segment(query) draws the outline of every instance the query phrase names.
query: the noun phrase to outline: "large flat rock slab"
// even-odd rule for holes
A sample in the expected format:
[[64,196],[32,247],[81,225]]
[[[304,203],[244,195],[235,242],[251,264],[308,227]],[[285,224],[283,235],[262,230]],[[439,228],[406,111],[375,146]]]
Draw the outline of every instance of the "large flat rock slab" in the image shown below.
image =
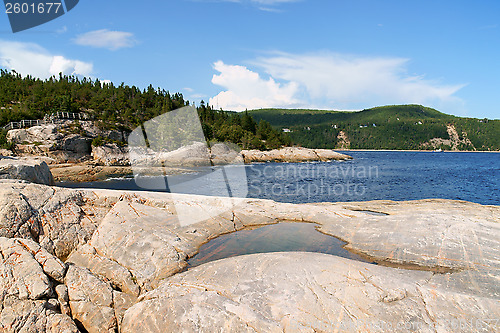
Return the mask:
[[312,149],[300,147],[286,147],[279,149],[274,149],[269,151],[251,150],[242,150],[241,152],[245,163],[264,162],[288,162],[292,163],[317,161],[348,160],[353,158],[349,156],[327,149]]
[[[160,329],[187,331],[335,331],[378,331],[369,326],[353,329],[352,325],[380,323],[422,323],[417,332],[461,331],[445,326],[466,319],[475,321],[498,318],[500,305],[500,207],[437,199],[406,202],[378,201],[355,203],[290,204],[258,199],[242,199],[161,193],[105,190],[75,190],[11,181],[0,181],[0,236],[2,240],[2,283],[12,296],[5,298],[1,322],[13,332],[19,331],[16,327],[32,328],[24,316],[39,312],[45,320],[38,323],[34,318],[31,325],[47,325],[73,318],[90,332],[111,331],[121,328],[123,332],[154,331]],[[319,231],[346,241],[346,248],[380,264],[372,265],[326,255],[307,253],[267,254],[234,258],[202,265],[183,273],[188,258],[196,254],[201,245],[221,235],[246,228],[277,223],[282,220],[317,224]],[[182,223],[177,216],[181,208],[194,218],[192,223]],[[477,331],[496,331],[490,325]],[[392,332],[398,329],[386,327],[380,331]]]
[[[391,332],[433,332],[440,331],[469,332],[470,328],[461,328],[460,323],[483,323],[485,318],[498,318],[500,311],[498,299],[476,296],[465,295],[430,285],[429,280],[434,273],[402,270],[377,266],[328,255],[300,253],[287,253],[256,254],[225,259],[203,265],[168,279],[158,288],[144,295],[138,303],[126,311],[122,325],[122,332],[161,332],[168,331],[201,332],[225,331],[230,332],[370,332],[380,331]],[[486,327],[475,331],[491,332],[491,327]]]

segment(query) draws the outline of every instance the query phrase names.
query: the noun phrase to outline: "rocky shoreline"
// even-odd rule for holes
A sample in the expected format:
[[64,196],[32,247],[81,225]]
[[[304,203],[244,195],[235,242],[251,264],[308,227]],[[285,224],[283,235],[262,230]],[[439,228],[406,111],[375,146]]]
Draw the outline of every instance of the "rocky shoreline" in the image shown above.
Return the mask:
[[[472,323],[476,331],[497,331],[498,323],[490,320],[500,316],[500,208],[460,201],[434,199],[403,202],[379,201],[340,203],[291,204],[259,199],[215,197],[168,193],[107,190],[72,189],[51,186],[53,179],[46,163],[39,160],[8,158],[0,161],[0,237],[0,332],[118,332],[211,331],[272,332],[294,331],[385,332],[470,332]],[[319,231],[345,241],[345,249],[375,261],[378,265],[318,253],[294,252],[253,254],[214,261],[187,270],[187,260],[197,253],[202,244],[221,235],[249,228],[281,222],[316,223]]]
[[[47,124],[24,129],[10,130],[7,134],[7,139],[15,145],[14,152],[0,149],[0,157],[22,158],[42,160],[48,164],[53,174],[55,181],[84,182],[104,180],[111,177],[131,176],[142,166],[143,170],[150,171],[156,168],[162,168],[161,172],[155,172],[155,174],[175,174],[186,172],[188,168],[203,166],[267,162],[301,162],[347,160],[352,157],[331,150],[321,149],[310,149],[299,147],[286,147],[269,151],[247,150],[241,150],[237,147],[230,144],[218,143],[212,144],[209,148],[205,142],[194,142],[172,151],[154,151],[150,149],[130,150],[126,143],[126,134],[115,130],[105,130],[97,128],[92,121],[63,121],[56,124]],[[103,137],[110,142],[104,142],[94,145],[95,142],[102,141]]]
[[[449,326],[462,322],[479,322],[499,316],[500,240],[500,207],[448,200],[423,200],[407,202],[379,201],[352,203],[290,204],[257,199],[241,199],[162,193],[103,190],[74,190],[13,180],[2,180],[0,184],[0,286],[1,290],[0,327],[3,332],[86,332],[243,331],[253,332],[312,331],[372,331],[377,322],[389,325],[382,332],[408,331],[403,325],[418,325],[416,332],[451,331],[468,332],[467,326]],[[186,271],[187,259],[195,255],[202,244],[220,235],[250,227],[280,222],[289,221],[318,224],[321,232],[344,240],[348,250],[361,254],[380,264],[375,265],[318,253],[288,252],[248,255],[211,262]],[[188,209],[200,222],[183,224],[177,217],[180,209]],[[499,326],[484,326],[483,332],[493,331]]]

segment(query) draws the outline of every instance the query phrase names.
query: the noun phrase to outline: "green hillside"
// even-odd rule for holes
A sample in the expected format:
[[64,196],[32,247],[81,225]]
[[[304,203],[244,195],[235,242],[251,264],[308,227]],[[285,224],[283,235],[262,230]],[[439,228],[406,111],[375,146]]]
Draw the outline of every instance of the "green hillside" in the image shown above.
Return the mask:
[[314,110],[263,109],[248,111],[256,121],[265,120],[277,129],[290,129],[289,136],[294,144],[312,148],[386,149],[426,149],[430,150],[440,148],[444,150],[500,150],[500,120],[477,119],[456,117],[442,113],[434,109],[418,105],[395,105],[371,108],[357,112]]

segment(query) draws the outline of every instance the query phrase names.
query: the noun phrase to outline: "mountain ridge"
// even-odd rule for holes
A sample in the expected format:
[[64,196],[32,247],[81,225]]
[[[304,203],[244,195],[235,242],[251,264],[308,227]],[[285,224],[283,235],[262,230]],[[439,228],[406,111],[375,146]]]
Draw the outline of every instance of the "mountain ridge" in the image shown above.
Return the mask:
[[309,148],[352,149],[383,149],[406,150],[433,150],[437,149],[459,151],[500,151],[500,120],[496,120],[460,117],[446,114],[432,108],[414,104],[375,107],[359,111],[341,111],[297,109],[267,109],[249,110],[248,112],[256,121],[267,120],[274,128],[287,131],[293,143]]

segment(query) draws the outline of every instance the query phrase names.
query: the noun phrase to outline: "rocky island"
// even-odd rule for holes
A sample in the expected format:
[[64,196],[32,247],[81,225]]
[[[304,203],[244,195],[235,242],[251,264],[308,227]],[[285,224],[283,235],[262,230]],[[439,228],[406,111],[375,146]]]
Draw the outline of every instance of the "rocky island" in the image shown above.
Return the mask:
[[[341,203],[290,204],[258,199],[210,197],[178,194],[105,190],[74,190],[4,178],[0,183],[0,286],[1,290],[0,327],[2,332],[151,332],[177,331],[310,332],[316,331],[363,332],[443,332],[497,331],[498,327],[500,289],[498,283],[500,276],[500,208],[452,200],[422,200],[407,202],[380,201]],[[187,259],[195,255],[202,244],[221,235],[252,227],[282,222],[316,223],[319,231],[346,241],[347,250],[360,254],[378,265],[317,253],[293,252],[258,254],[223,259],[186,270]],[[194,215],[207,217],[196,223],[180,224],[176,214],[180,204],[193,209]],[[26,164],[17,176],[30,174],[27,170],[38,166]],[[50,183],[50,176],[46,173],[38,183]],[[221,212],[216,215],[207,214],[215,209]]]

